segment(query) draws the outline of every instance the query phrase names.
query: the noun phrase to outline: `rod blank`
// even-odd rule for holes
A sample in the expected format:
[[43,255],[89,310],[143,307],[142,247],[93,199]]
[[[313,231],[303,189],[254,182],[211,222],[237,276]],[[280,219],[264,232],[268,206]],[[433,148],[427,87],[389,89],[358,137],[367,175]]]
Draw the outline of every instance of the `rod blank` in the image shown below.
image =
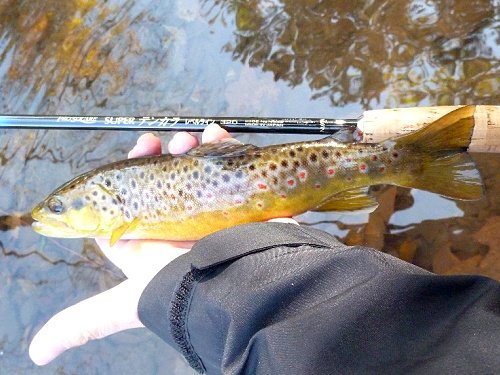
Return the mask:
[[129,130],[182,131],[200,132],[208,125],[214,123],[231,132],[256,133],[318,134],[331,134],[343,129],[357,127],[358,119],[291,118],[266,118],[244,117],[240,118],[222,117],[213,117],[209,118],[201,117],[156,116],[142,116],[138,117],[128,116],[46,116],[24,115],[0,115],[0,128],[21,129],[61,129],[84,130]]

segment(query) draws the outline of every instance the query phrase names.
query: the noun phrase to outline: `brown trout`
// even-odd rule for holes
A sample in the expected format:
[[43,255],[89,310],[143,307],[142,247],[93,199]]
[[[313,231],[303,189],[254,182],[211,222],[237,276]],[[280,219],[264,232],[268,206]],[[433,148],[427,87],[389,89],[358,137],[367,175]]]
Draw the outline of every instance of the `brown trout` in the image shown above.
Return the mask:
[[216,231],[239,224],[297,215],[309,210],[324,211],[339,211],[366,209],[377,204],[361,189],[376,184],[391,184],[422,189],[456,199],[470,200],[480,198],[482,194],[481,178],[466,150],[469,145],[474,124],[474,106],[466,106],[452,112],[416,132],[388,140],[378,144],[361,144],[342,142],[334,137],[328,137],[320,140],[259,147],[230,140],[200,146],[182,155],[163,155],[130,159],[105,165],[75,178],[57,189],[33,209],[34,230],[43,235],[58,237],[109,237],[112,245],[121,238],[183,240],[195,240]]

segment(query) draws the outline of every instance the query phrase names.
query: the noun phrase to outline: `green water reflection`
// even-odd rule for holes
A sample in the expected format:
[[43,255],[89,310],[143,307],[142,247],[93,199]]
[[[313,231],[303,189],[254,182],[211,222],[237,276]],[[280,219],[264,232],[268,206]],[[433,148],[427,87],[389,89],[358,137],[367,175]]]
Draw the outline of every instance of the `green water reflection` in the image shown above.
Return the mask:
[[[99,115],[164,115],[171,114],[202,115],[356,117],[365,109],[401,106],[460,104],[499,104],[500,68],[500,9],[496,0],[440,1],[223,1],[98,1],[87,0],[18,2],[11,0],[0,0],[0,113]],[[138,135],[130,133],[0,130],[0,317],[0,373],[74,374],[115,373],[129,374],[192,373],[176,353],[144,330],[124,333],[67,353],[46,368],[36,368],[27,357],[27,345],[40,325],[59,309],[117,284],[124,276],[103,258],[92,241],[47,239],[34,234],[29,227],[31,207],[51,190],[74,175],[104,163],[124,158]],[[327,230],[348,243],[365,243],[440,273],[478,272],[500,279],[500,250],[498,243],[500,228],[499,155],[474,155],[486,183],[487,196],[479,202],[452,202],[436,196],[410,190],[381,187],[374,191],[382,205],[371,216],[320,215],[306,214],[300,218],[304,223]],[[242,141],[263,144],[291,141],[298,137],[238,136]]]

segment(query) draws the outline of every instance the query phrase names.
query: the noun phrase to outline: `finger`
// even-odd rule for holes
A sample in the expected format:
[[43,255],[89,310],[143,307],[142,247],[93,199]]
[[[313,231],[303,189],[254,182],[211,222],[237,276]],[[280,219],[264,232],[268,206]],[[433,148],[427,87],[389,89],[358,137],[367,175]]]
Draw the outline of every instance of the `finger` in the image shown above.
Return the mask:
[[172,154],[182,154],[197,146],[198,142],[197,138],[186,132],[180,132],[175,134],[171,141],[168,144],[168,151]]
[[132,158],[151,155],[157,155],[161,154],[162,149],[161,147],[161,143],[160,139],[151,133],[147,133],[142,135],[138,138],[137,142],[133,149],[129,152],[128,157]]
[[268,220],[268,222],[276,222],[292,224],[299,225],[299,223],[295,220],[292,218],[276,218]]
[[219,125],[215,124],[209,124],[204,130],[202,134],[202,143],[208,143],[217,141],[223,139],[227,138],[231,138],[231,136],[226,130],[221,128]]
[[137,307],[140,296],[149,280],[135,281],[127,280],[117,286],[107,291],[83,301],[64,310],[52,317],[35,336],[30,344],[29,353],[32,360],[38,365],[45,365],[67,350],[84,344],[91,340],[102,338],[114,333],[129,329],[143,326],[138,317]]

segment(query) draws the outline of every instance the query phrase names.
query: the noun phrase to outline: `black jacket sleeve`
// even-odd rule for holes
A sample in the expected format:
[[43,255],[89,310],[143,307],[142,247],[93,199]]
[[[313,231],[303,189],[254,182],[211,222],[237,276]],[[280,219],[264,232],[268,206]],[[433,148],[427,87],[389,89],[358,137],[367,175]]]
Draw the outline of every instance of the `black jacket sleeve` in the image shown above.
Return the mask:
[[139,303],[139,317],[146,326],[182,353],[194,369],[211,374],[364,374],[369,373],[476,374],[492,374],[500,371],[500,284],[493,280],[478,276],[438,276],[383,253],[366,248],[345,246],[326,233],[291,224],[273,223],[257,223],[231,228],[211,235],[198,242],[190,252],[178,258],[160,271],[145,290]]

